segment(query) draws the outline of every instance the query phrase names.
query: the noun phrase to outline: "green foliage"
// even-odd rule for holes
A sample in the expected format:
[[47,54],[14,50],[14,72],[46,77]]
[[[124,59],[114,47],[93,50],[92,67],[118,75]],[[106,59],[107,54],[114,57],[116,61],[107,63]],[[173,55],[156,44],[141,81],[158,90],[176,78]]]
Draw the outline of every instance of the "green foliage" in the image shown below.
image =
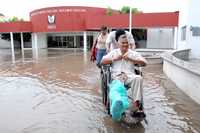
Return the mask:
[[128,6],[123,6],[120,11],[120,12],[124,14],[129,13],[130,9],[130,7]]
[[0,18],[0,22],[15,22],[24,21],[24,19],[22,18],[19,19],[19,18],[15,16],[7,19],[5,18]]
[[111,16],[112,16],[113,11],[111,7],[108,7],[106,11],[106,15]]
[[19,21],[19,20],[15,15],[12,19],[11,17],[11,22],[14,22]]
[[7,21],[3,18],[5,17],[0,17],[0,22],[5,22]]
[[[123,14],[126,14],[130,12],[130,7],[128,6],[123,6],[119,12]],[[132,13],[142,13],[142,11],[140,11],[136,8],[132,8]]]
[[[121,14],[128,14],[130,11],[130,6],[124,6],[119,10],[117,11]],[[112,16],[113,12],[113,9],[111,7],[107,7],[106,14],[106,15],[111,16]],[[136,8],[131,8],[132,10],[133,15],[134,14],[138,13],[142,13],[142,11],[140,11]]]

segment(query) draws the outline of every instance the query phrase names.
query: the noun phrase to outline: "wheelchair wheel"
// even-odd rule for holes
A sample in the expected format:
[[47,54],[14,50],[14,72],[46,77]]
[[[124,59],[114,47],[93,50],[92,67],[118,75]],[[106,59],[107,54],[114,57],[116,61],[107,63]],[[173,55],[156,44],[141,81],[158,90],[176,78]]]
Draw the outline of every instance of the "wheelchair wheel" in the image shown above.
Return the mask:
[[102,69],[101,74],[101,87],[102,97],[102,101],[105,106],[107,105],[107,83],[106,85],[107,78],[104,72],[103,71]]
[[106,106],[107,112],[110,116],[110,104],[109,91],[109,85],[111,81],[111,76],[110,69],[108,69],[106,73],[106,77],[105,75],[106,79],[105,81],[106,83],[106,96],[105,94],[106,100]]
[[110,105],[109,94],[108,96],[109,92],[107,92],[106,101],[106,109],[108,114],[110,115]]
[[110,70],[110,66],[102,66],[101,71],[101,85],[102,97],[102,101],[104,105],[106,108],[108,114],[110,114],[110,108],[109,93],[109,85],[111,78]]

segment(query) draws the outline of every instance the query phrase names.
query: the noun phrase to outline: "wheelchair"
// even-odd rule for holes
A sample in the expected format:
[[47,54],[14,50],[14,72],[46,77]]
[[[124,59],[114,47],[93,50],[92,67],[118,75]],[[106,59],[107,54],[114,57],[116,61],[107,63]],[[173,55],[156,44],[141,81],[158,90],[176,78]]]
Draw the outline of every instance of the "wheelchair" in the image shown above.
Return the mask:
[[[110,110],[110,106],[109,91],[109,84],[110,84],[112,80],[111,75],[111,69],[112,69],[111,65],[101,65],[101,75],[100,73],[101,79],[101,87],[102,97],[102,101],[106,109],[107,114],[111,116]],[[145,114],[141,116],[135,117],[133,115],[129,115],[129,116],[126,114],[123,115],[125,116],[132,117],[131,120],[132,118],[131,122],[127,122],[130,124],[131,123],[132,125],[132,123],[136,124],[144,120],[147,125],[147,122],[145,118],[146,118],[146,115]],[[144,75],[142,73],[142,66],[141,66],[137,64],[135,64],[135,74],[138,75],[142,75],[140,76]],[[133,100],[129,95],[128,97],[129,101],[133,101]],[[127,111],[124,113],[130,112],[130,111],[128,108]],[[141,101],[142,105],[142,109],[143,107],[143,100]],[[127,88],[128,91],[128,87],[126,86],[124,87]]]

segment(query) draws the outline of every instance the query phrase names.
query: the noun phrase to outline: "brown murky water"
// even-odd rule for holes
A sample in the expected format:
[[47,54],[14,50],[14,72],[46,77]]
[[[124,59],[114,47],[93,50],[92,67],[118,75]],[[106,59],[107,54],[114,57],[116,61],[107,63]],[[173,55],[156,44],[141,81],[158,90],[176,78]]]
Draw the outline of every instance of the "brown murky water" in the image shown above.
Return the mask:
[[38,59],[32,59],[31,51],[25,51],[24,58],[21,58],[21,53],[17,51],[15,63],[12,63],[11,56],[8,51],[2,50],[0,53],[0,109],[0,133],[85,133],[130,133],[134,132],[141,133],[194,133],[200,132],[200,106],[192,101],[189,97],[175,87],[163,74],[161,65],[150,65],[144,69],[144,97],[145,107],[147,115],[148,125],[142,123],[138,125],[129,126],[122,123],[113,122],[109,116],[106,113],[101,101],[99,72],[95,65],[89,61],[89,58],[81,52],[77,52],[60,50],[45,50],[39,51]]

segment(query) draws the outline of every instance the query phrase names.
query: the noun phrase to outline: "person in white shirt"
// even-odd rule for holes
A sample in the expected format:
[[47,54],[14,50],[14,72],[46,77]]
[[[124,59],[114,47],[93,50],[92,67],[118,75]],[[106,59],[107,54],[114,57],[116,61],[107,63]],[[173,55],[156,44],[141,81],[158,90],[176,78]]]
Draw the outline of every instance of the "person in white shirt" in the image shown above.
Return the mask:
[[106,47],[107,53],[114,49],[120,48],[119,47],[119,46],[116,40],[116,38],[117,38],[121,35],[125,34],[127,37],[128,42],[130,47],[130,49],[135,49],[135,42],[133,37],[131,33],[127,31],[120,29],[118,29],[118,30],[110,32],[108,35],[108,36],[106,40]]
[[137,64],[145,66],[147,63],[147,61],[137,52],[130,49],[128,39],[125,33],[117,38],[117,42],[119,46],[119,48],[111,51],[106,55],[102,58],[101,64],[112,64],[111,67],[112,67],[111,71],[111,75],[112,79],[120,80],[124,85],[132,89],[130,89],[131,96],[134,102],[133,104],[136,108],[136,109],[140,110],[140,106],[142,103],[143,93],[142,82],[143,84],[143,79],[140,75],[136,75],[134,70],[135,64]]

